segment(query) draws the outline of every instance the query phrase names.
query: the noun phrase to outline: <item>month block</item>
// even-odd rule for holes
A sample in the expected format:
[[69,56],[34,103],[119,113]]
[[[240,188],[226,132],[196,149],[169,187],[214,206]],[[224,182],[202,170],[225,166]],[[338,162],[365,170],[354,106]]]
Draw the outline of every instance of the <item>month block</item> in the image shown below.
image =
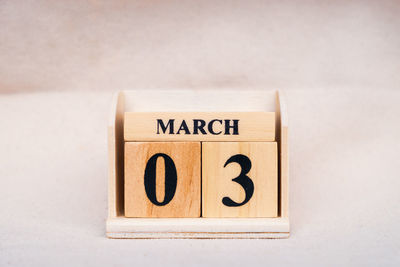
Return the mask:
[[125,217],[200,217],[201,185],[201,146],[200,142],[125,142]]
[[278,202],[277,163],[277,142],[202,142],[202,217],[277,217]]
[[126,112],[124,120],[124,137],[125,141],[275,141],[275,112]]

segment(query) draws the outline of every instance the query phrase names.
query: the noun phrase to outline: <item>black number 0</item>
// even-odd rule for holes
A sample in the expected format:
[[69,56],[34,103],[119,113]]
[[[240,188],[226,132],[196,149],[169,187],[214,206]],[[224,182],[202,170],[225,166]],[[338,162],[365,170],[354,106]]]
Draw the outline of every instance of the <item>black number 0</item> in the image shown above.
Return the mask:
[[[145,190],[148,198],[154,205],[161,206],[167,205],[174,197],[177,185],[177,173],[175,165],[172,159],[168,155],[161,153],[157,153],[150,158],[147,163],[145,169],[144,180]],[[156,162],[159,157],[163,157],[165,164],[165,191],[164,200],[161,202],[158,201],[156,197]]]
[[237,177],[231,180],[241,185],[245,191],[245,198],[243,202],[239,203],[238,203],[234,201],[230,198],[229,197],[225,197],[222,199],[222,203],[227,206],[232,207],[236,207],[241,206],[247,203],[251,198],[254,192],[254,185],[252,180],[246,175],[250,170],[252,165],[250,159],[246,156],[241,154],[237,154],[229,158],[226,162],[224,166],[225,167],[229,164],[233,162],[237,163],[239,164],[241,168],[241,172],[238,177]]

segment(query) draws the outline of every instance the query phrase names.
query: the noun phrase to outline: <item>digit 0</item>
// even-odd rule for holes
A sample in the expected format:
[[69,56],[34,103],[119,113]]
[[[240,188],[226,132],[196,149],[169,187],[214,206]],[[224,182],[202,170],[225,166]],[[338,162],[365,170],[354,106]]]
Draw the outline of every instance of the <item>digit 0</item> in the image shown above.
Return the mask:
[[[151,157],[148,161],[146,165],[144,177],[144,183],[146,194],[148,198],[154,205],[161,206],[167,205],[173,198],[175,194],[177,183],[177,173],[175,165],[172,159],[168,155],[161,153],[157,153]],[[161,202],[158,201],[156,197],[156,165],[158,157],[162,157],[164,159],[165,169],[165,189],[164,200]]]

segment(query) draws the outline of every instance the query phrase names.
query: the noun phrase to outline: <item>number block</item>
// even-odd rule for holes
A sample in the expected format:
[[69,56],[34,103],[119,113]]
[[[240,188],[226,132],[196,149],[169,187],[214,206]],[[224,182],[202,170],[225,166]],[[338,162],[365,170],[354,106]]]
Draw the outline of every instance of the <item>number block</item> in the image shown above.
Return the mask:
[[277,142],[202,142],[202,217],[277,217],[278,202],[277,163]]
[[201,147],[200,142],[125,142],[125,217],[200,217],[200,205],[201,179],[200,175]]

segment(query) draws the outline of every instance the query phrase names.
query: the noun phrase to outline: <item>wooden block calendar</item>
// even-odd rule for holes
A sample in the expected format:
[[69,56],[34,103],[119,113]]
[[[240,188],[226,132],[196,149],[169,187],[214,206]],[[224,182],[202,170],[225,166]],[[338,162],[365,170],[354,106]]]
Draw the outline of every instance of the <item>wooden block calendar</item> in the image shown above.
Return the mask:
[[109,160],[110,164],[109,183],[109,217],[107,221],[107,236],[113,238],[283,238],[289,236],[288,201],[287,148],[287,128],[286,111],[282,100],[278,92],[270,91],[204,91],[123,91],[115,94],[109,129]]

